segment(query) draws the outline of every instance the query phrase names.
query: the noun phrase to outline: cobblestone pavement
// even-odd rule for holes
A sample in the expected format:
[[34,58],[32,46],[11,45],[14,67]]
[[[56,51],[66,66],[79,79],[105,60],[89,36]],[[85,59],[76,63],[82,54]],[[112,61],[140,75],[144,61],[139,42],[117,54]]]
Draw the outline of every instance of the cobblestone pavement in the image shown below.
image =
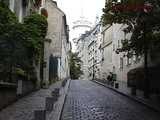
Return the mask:
[[53,88],[60,87],[61,83],[60,85],[61,82],[58,82],[54,84],[49,87],[49,89],[42,89],[38,91],[34,92],[31,94],[19,100],[13,104],[9,106],[1,111],[0,112],[0,120],[33,120],[33,119],[34,113],[33,115],[34,110],[41,110],[45,109],[45,98],[51,96],[51,92],[55,89]]
[[109,89],[99,85],[90,81],[76,80],[72,80],[71,82],[69,91],[66,100],[63,111],[61,120],[160,120],[160,116],[159,113],[157,113],[146,107],[140,104]]

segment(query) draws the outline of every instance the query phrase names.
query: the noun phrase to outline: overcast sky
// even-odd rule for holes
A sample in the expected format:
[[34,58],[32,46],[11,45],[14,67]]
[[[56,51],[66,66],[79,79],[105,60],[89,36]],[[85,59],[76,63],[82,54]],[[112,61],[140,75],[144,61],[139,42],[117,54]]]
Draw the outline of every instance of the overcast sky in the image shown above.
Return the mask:
[[[105,0],[54,0],[57,1],[58,7],[62,10],[63,10],[67,17],[67,22],[69,26],[70,30],[72,30],[72,25],[73,25],[72,23],[78,19],[83,15],[85,17],[91,22],[94,23],[97,15],[100,17],[102,13],[102,8],[104,8],[105,4]],[[72,36],[70,33],[70,37],[72,38]]]
[[88,18],[89,21],[94,22],[96,17],[96,15],[101,15],[102,11],[102,7],[103,8],[105,4],[105,0],[56,0],[60,9],[62,9],[66,14],[68,22],[69,25],[73,23],[72,22],[78,19],[82,14],[87,18]]

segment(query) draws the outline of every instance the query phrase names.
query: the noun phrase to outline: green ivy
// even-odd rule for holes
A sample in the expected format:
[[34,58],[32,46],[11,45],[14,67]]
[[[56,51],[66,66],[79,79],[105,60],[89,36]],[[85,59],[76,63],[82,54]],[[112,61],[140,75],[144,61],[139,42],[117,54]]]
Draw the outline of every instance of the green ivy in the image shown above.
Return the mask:
[[24,19],[24,23],[18,23],[18,20],[15,14],[11,12],[9,8],[2,2],[0,2],[0,52],[0,80],[4,80],[10,82],[16,81],[16,77],[17,75],[24,76],[28,76],[28,78],[31,78],[31,76],[35,76],[34,68],[33,63],[36,61],[40,61],[40,60],[43,56],[43,45],[47,30],[47,21],[46,17],[43,16],[35,13],[29,16],[28,16]]
[[33,50],[31,51],[33,54],[34,59],[39,60],[41,56],[43,48],[43,44],[45,36],[46,36],[47,30],[47,26],[48,26],[46,17],[43,16],[35,13],[29,16],[24,19],[24,25],[26,28],[26,33],[28,36],[27,43],[27,47],[31,48]]
[[0,2],[0,26],[1,30],[0,28],[0,34],[2,34],[6,32],[7,32],[5,28],[10,25],[17,23],[18,23],[18,20],[15,14],[11,12],[7,6],[2,2]]

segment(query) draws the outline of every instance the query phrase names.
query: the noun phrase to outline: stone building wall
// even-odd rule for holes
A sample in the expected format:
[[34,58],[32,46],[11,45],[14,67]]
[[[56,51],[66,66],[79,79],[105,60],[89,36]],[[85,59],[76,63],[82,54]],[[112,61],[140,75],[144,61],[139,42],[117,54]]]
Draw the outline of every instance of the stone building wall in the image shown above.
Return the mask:
[[89,79],[93,79],[93,73],[95,79],[100,77],[101,75],[101,52],[99,48],[100,47],[101,37],[101,33],[100,26],[102,26],[98,23],[99,24],[95,24],[95,25],[91,30],[86,32],[86,33],[81,35],[81,36],[78,40],[78,47],[77,52],[78,50],[78,55],[82,61],[82,65],[81,66],[83,73],[83,74],[80,79],[88,80]]
[[118,80],[122,81],[127,82],[127,75],[128,71],[137,67],[139,67],[143,65],[143,58],[141,57],[138,58],[135,56],[131,58],[127,58],[125,55],[127,54],[124,52],[119,52],[117,55],[116,51],[117,49],[122,47],[122,45],[121,41],[126,38],[129,39],[130,39],[131,34],[129,34],[125,35],[123,31],[124,25],[116,24],[114,24],[111,26],[106,27],[102,33],[103,33],[103,46],[102,44],[103,56],[104,59],[102,63],[103,78],[106,79],[110,71],[116,74],[117,76],[117,80]]
[[[53,80],[63,79],[67,77],[68,75],[68,71],[69,69],[68,64],[69,46],[68,48],[69,43],[68,38],[69,37],[67,31],[68,33],[68,28],[66,22],[65,15],[58,7],[56,2],[51,0],[46,0],[44,5],[48,12],[48,30],[46,38],[49,41],[47,42],[46,40],[44,47],[45,45],[44,52],[44,60],[45,64],[44,73],[44,82],[47,84],[49,84],[49,76],[53,76],[48,74],[55,74],[50,72],[50,70],[55,68],[55,66],[57,66],[56,69],[57,77]],[[54,56],[52,57],[57,61],[56,65],[50,66],[50,62],[52,62],[49,60],[50,56]]]
[[62,16],[64,16],[64,14],[57,6],[52,0],[46,0],[46,8],[48,12],[48,30],[46,38],[49,39],[51,39],[52,40],[51,45],[51,50],[50,48],[51,53],[54,53],[53,56],[60,57],[61,55],[62,39],[61,33],[62,31]]

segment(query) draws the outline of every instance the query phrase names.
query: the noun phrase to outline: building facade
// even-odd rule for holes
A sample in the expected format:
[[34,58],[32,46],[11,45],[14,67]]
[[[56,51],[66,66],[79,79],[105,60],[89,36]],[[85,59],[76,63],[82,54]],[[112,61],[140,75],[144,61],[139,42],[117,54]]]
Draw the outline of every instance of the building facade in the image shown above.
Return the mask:
[[109,74],[111,72],[115,74],[116,74],[116,79],[120,81],[127,82],[127,74],[130,70],[138,67],[143,66],[143,59],[140,57],[132,56],[134,57],[127,57],[127,54],[124,52],[118,52],[117,50],[122,47],[122,40],[126,39],[130,39],[131,35],[132,34],[125,34],[123,31],[125,25],[119,24],[112,24],[114,25],[110,25],[103,27],[102,34],[103,41],[101,47],[102,51],[102,55],[103,59],[101,67],[102,68],[102,72],[103,76],[102,79],[107,79],[107,77]]
[[87,80],[89,75],[88,69],[89,65],[88,64],[88,58],[89,60],[88,56],[89,58],[88,54],[88,50],[89,38],[90,32],[89,31],[87,32],[86,33],[81,35],[81,36],[77,41],[77,50],[78,56],[81,60],[82,61],[81,66],[81,70],[83,71],[83,75],[81,75],[80,79]]
[[88,58],[88,62],[89,68],[88,66],[89,75],[89,79],[97,79],[101,78],[101,69],[102,55],[100,47],[102,41],[101,34],[101,24],[99,23],[97,23],[90,32],[91,32],[89,37],[88,52],[89,60]]
[[43,75],[40,75],[41,70],[40,66],[35,66],[38,80],[39,87],[40,85],[41,84],[47,87],[51,82],[55,80],[68,78],[70,77],[69,72],[69,50],[71,49],[71,45],[69,41],[69,32],[68,34],[69,29],[66,21],[66,17],[63,11],[62,11],[57,7],[57,3],[55,1],[51,0],[0,0],[1,1],[5,2],[5,4],[7,4],[11,11],[15,13],[18,18],[19,22],[23,22],[23,18],[33,13],[34,12],[41,13],[41,9],[45,8],[47,12],[48,10],[48,19],[47,17],[48,23],[48,30],[46,38],[44,42],[44,56],[43,71]]
[[71,46],[70,47],[69,36],[69,32],[68,34],[69,29],[67,24],[66,21],[66,17],[63,11],[61,11],[58,7],[56,2],[51,0],[47,0],[44,2],[44,6],[48,12],[48,30],[45,43],[44,44],[44,61],[45,67],[44,65],[43,81],[43,85],[44,83],[47,87],[49,83],[53,81],[67,78],[70,76],[69,73],[69,53]]
[[97,23],[92,29],[84,34],[78,39],[77,44],[77,49],[78,55],[81,59],[83,63],[82,63],[81,67],[84,74],[81,77],[81,79],[103,79],[107,80],[107,76],[111,73],[109,72],[116,74],[116,79],[119,81],[126,82],[127,84],[127,73],[132,69],[143,66],[143,57],[138,57],[134,56],[130,58],[126,56],[128,55],[124,52],[118,52],[117,50],[122,47],[122,40],[126,39],[130,39],[131,35],[132,34],[124,34],[123,30],[125,26],[120,24],[116,24],[110,25],[104,27],[99,23]]
[[100,77],[101,75],[101,59],[102,61],[101,53],[100,44],[102,40],[101,39],[101,24],[97,23],[91,30],[86,32],[86,33],[81,35],[77,42],[77,49],[78,55],[82,61],[81,67],[83,72],[83,74],[80,79],[84,79],[86,80],[91,79],[95,79]]

